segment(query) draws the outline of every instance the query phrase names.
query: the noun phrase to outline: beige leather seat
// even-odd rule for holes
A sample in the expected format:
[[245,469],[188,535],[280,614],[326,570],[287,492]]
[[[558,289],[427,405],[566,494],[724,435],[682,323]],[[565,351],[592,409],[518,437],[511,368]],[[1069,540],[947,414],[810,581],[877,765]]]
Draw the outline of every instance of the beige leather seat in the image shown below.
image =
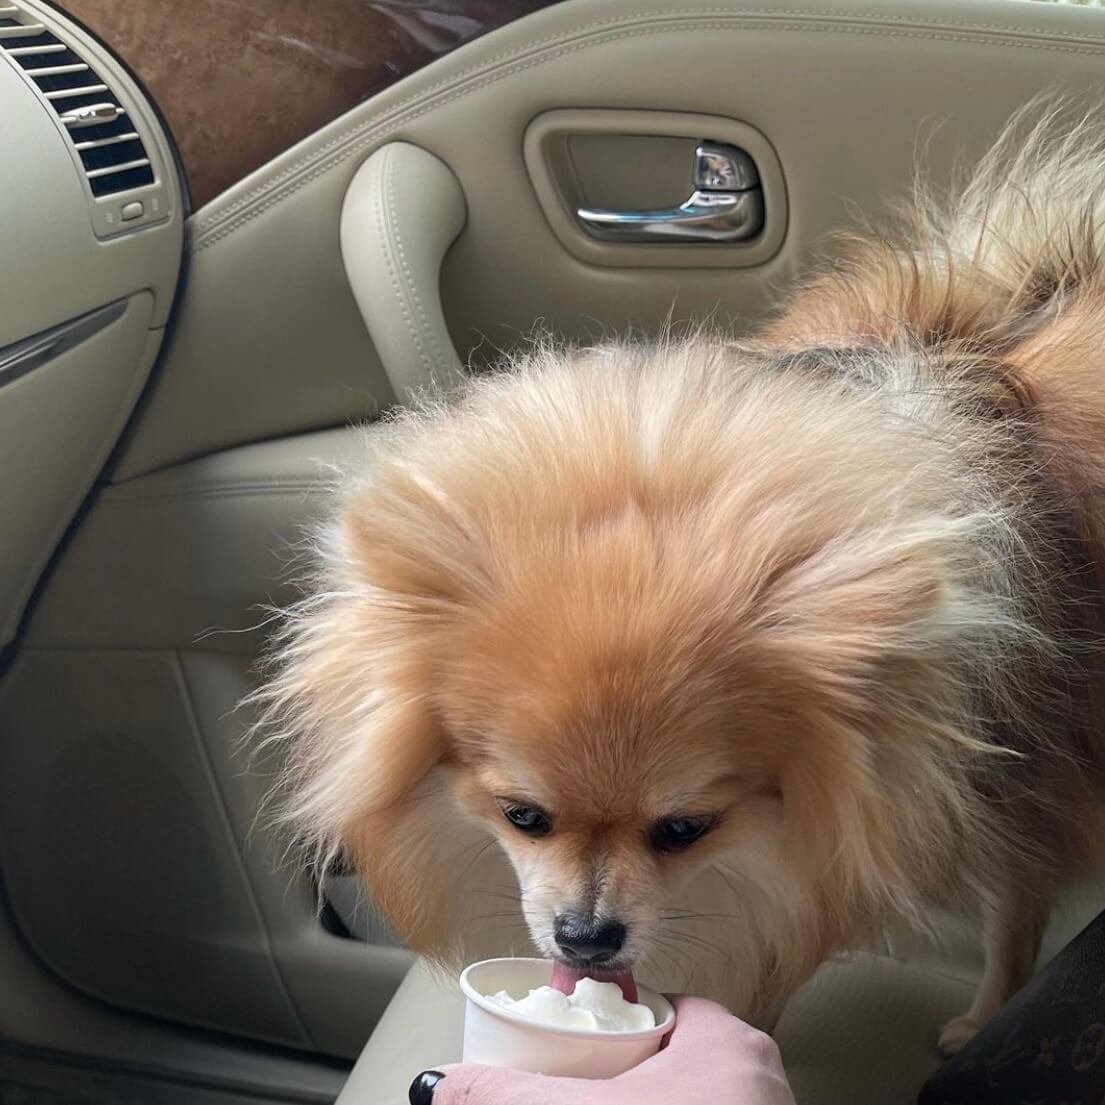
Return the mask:
[[[888,939],[880,953],[852,954],[830,962],[790,1001],[776,1034],[799,1105],[912,1105],[923,1082],[941,1063],[934,1046],[937,1025],[966,1009],[982,965],[978,935],[962,924],[945,918],[935,936]],[[406,1105],[409,1082],[418,1071],[459,1059],[464,1005],[454,982],[420,963],[411,969],[371,1037],[336,1105]],[[1053,955],[1105,906],[1105,872],[1074,889],[1056,911],[1044,940],[1041,962]]]

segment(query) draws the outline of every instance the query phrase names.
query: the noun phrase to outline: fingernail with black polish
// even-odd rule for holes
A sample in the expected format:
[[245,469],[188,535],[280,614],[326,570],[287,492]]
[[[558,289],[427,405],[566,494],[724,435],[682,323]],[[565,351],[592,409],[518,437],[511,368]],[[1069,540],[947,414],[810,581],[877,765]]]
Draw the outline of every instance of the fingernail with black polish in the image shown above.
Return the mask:
[[432,1105],[434,1091],[437,1085],[445,1076],[441,1071],[427,1070],[420,1073],[411,1083],[408,1094],[410,1105]]

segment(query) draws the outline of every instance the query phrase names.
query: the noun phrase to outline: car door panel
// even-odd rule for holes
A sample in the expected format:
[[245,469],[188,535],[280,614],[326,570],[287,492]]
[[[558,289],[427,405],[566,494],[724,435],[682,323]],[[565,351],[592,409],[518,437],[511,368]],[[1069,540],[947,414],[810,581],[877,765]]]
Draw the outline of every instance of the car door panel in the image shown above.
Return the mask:
[[[458,50],[346,114],[208,204],[190,222],[191,274],[175,332],[143,417],[119,462],[118,479],[219,448],[372,415],[393,396],[347,286],[338,239],[341,204],[362,159],[387,140],[405,140],[440,158],[455,173],[465,194],[468,224],[445,261],[441,284],[445,313],[462,360],[517,342],[539,319],[571,339],[630,324],[649,330],[674,307],[677,318],[709,315],[746,324],[760,315],[830,233],[881,211],[908,183],[925,134],[925,159],[936,179],[946,178],[955,160],[981,151],[1011,110],[1045,89],[1091,92],[1098,84],[1101,43],[1099,12],[1034,10],[1030,24],[1011,0],[972,3],[868,0],[841,14],[800,5],[692,7],[670,14],[658,4],[565,3],[548,8]],[[716,114],[719,108],[767,137],[782,165],[790,210],[786,241],[770,261],[753,269],[630,269],[584,264],[561,248],[543,216],[521,153],[527,127],[546,110],[606,107]]]

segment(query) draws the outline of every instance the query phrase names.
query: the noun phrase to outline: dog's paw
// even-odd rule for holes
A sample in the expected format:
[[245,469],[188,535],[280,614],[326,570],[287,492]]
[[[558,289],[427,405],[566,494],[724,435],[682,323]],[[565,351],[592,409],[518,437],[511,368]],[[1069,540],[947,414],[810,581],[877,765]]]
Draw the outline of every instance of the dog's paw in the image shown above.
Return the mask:
[[981,1029],[980,1023],[966,1014],[956,1017],[946,1023],[941,1030],[937,1045],[939,1051],[944,1058],[949,1058],[959,1053]]

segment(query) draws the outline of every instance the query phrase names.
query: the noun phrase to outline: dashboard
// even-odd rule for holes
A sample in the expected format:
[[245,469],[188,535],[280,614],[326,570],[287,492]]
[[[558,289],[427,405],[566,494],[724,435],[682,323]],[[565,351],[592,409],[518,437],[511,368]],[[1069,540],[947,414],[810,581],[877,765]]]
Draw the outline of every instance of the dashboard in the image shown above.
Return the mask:
[[0,648],[13,640],[39,575],[104,465],[155,362],[176,291],[182,259],[185,192],[171,142],[145,92],[120,61],[86,31],[38,0],[0,0],[0,173],[6,199],[0,210],[0,458],[6,476],[0,487],[0,516],[5,520],[5,553],[0,559]]

